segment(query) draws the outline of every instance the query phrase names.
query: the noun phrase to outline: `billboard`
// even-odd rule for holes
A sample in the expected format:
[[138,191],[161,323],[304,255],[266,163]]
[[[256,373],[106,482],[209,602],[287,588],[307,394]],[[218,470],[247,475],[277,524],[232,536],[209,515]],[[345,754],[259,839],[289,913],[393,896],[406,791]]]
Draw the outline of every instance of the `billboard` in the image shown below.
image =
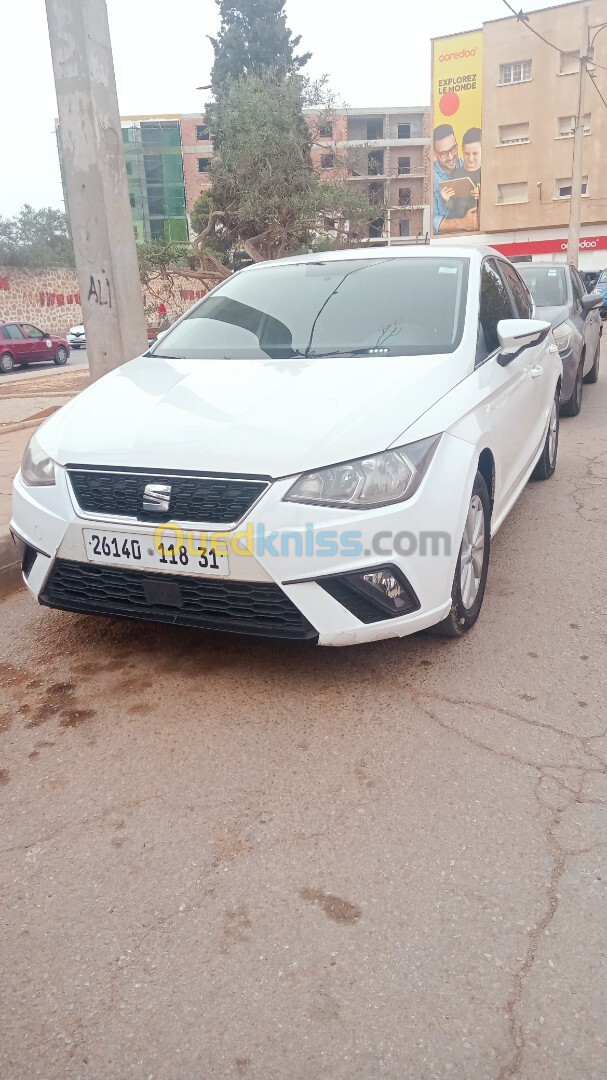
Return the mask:
[[433,193],[432,234],[437,235],[477,232],[479,228],[481,157],[482,71],[483,34],[482,30],[433,40],[432,87],[433,142]]

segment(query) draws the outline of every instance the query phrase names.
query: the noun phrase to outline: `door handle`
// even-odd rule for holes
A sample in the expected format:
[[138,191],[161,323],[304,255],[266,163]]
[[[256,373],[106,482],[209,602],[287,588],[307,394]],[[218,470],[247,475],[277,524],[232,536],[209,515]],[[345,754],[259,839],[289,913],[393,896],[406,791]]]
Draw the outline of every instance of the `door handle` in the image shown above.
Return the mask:
[[544,370],[543,366],[538,365],[531,369],[531,377],[535,379],[539,377],[543,374]]
[[553,353],[553,354],[558,352],[558,347],[554,344],[553,344],[549,346],[548,351],[548,352]]

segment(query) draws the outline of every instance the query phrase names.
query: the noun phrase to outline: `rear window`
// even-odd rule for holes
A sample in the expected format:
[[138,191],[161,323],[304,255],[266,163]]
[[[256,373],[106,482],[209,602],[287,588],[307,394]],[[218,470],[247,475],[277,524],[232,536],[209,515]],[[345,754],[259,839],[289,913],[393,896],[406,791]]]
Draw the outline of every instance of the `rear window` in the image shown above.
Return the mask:
[[467,298],[468,260],[463,258],[393,257],[323,261],[321,257],[315,262],[270,264],[235,275],[193,309],[187,317],[165,334],[152,355],[190,359],[221,358],[229,359],[248,358],[271,359],[425,355],[453,352],[461,341]]
[[518,270],[533,297],[536,307],[551,307],[567,305],[568,300],[566,276],[564,267],[534,267],[532,263],[525,265],[519,265]]

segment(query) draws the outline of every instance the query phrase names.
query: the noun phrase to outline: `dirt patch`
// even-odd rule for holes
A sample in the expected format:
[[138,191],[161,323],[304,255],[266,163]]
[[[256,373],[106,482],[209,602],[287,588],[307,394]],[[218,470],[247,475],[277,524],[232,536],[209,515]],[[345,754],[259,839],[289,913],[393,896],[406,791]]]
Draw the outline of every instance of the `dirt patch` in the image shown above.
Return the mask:
[[298,892],[301,898],[319,906],[327,917],[339,923],[355,923],[361,918],[362,912],[359,907],[337,896],[325,893],[321,890],[305,887]]

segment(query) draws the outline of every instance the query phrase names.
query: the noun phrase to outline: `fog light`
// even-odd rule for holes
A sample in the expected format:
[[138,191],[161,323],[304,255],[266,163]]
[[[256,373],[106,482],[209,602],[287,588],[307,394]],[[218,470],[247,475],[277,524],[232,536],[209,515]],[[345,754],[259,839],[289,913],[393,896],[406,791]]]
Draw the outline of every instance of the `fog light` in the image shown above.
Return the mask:
[[350,579],[353,585],[360,588],[389,609],[391,613],[395,615],[404,614],[413,609],[412,598],[409,592],[390,569],[382,569],[354,576]]

